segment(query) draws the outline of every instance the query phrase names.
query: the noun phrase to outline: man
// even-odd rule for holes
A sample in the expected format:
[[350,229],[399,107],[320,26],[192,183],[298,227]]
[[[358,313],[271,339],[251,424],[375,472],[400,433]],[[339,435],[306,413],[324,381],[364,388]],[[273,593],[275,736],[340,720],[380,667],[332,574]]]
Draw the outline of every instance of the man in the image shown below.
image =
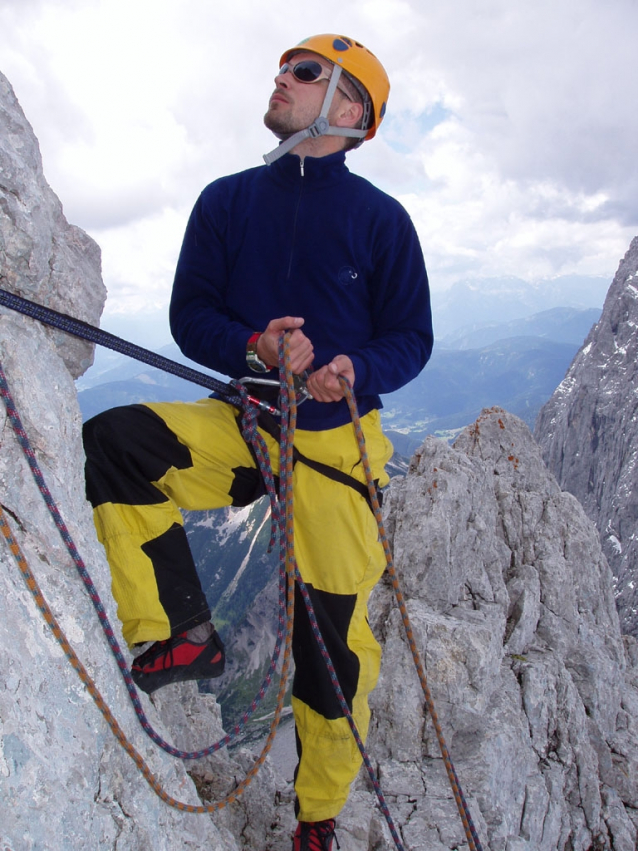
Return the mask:
[[[303,456],[344,473],[354,482],[366,482],[339,376],[347,377],[356,394],[372,470],[381,487],[389,481],[384,469],[393,449],[380,430],[380,393],[389,393],[416,377],[431,355],[432,335],[428,284],[420,246],[407,212],[394,200],[345,168],[345,150],[374,137],[385,112],[390,87],[383,67],[363,45],[344,36],[318,34],[283,54],[264,121],[282,143],[265,158],[267,165],[214,181],[203,191],[189,220],[176,272],[170,310],[172,334],[187,357],[237,379],[251,370],[276,378],[280,335],[288,330],[292,372],[308,372],[307,387],[313,398],[299,407],[295,446]],[[148,693],[168,682],[217,676],[223,671],[224,657],[186,540],[178,508],[199,509],[248,504],[265,492],[255,462],[237,427],[237,410],[220,400],[208,398],[198,402],[129,406],[100,414],[86,425],[87,493],[95,509],[96,526],[112,567],[114,594],[128,644],[153,643],[133,664],[132,677]],[[361,492],[300,460],[294,471],[296,558],[343,691],[361,735],[366,737],[369,719],[368,696],[378,678],[381,651],[367,624],[367,599],[386,565],[374,517]],[[362,761],[334,690],[297,591],[293,643],[295,666],[293,701],[299,758],[295,781],[298,822],[293,849],[331,849],[335,822]],[[278,443],[264,430],[275,474],[279,471]]]

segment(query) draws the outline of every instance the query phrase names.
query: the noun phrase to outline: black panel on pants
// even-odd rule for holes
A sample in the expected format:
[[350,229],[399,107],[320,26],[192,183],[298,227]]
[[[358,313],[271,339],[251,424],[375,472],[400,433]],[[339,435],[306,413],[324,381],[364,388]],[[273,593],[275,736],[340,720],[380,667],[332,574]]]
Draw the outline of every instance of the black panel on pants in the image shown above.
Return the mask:
[[[295,672],[293,684],[293,695],[325,718],[333,720],[344,716],[343,712],[317,641],[312,629],[302,594],[296,584],[293,638],[293,653],[295,664]],[[356,595],[340,595],[314,589],[312,585],[306,584],[321,634],[334,667],[340,685],[349,708],[352,709],[352,701],[357,689],[360,666],[358,657],[347,645],[347,636],[356,601]]]
[[199,579],[187,541],[184,527],[175,523],[171,528],[158,537],[143,544],[141,549],[152,561],[161,605],[168,616],[172,635],[177,631],[181,632],[203,622],[210,620],[211,613]]
[[83,436],[86,455],[86,468],[87,498],[94,507],[109,502],[117,504],[138,505],[150,505],[164,502],[168,499],[151,483],[162,478],[170,468],[185,469],[192,467],[192,458],[189,449],[181,443],[160,417],[145,405],[130,405],[107,410],[86,422],[83,429]]
[[[263,478],[259,470],[251,467],[237,467],[232,469],[233,479],[229,492],[234,507],[245,507],[265,495],[267,491]],[[277,487],[277,479],[275,476],[275,484]]]

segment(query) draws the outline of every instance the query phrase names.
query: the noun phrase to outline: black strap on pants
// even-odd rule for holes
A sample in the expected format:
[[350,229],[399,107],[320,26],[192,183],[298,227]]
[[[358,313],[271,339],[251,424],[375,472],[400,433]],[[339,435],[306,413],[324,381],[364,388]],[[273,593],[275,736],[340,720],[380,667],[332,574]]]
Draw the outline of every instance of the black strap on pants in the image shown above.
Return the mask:
[[[361,482],[352,476],[336,468],[322,462],[309,458],[293,446],[293,464],[300,462],[330,479],[350,487],[362,496],[367,502],[371,510],[373,510],[372,502],[367,485]],[[258,425],[279,443],[280,440],[280,425],[270,413],[261,410],[258,417]],[[381,506],[383,497],[382,491],[378,486],[378,480],[374,480],[377,491],[377,497]]]

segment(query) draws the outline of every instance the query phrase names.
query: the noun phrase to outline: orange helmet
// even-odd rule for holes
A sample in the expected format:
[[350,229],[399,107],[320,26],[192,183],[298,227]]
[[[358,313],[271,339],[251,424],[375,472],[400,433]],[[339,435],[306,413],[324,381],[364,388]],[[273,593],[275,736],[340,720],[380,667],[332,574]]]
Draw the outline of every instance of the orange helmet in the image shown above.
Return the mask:
[[280,66],[284,65],[295,52],[306,51],[316,53],[338,66],[363,87],[368,95],[372,105],[372,113],[369,119],[365,139],[372,139],[385,114],[390,88],[389,80],[384,68],[374,54],[360,43],[346,36],[333,34],[322,34],[309,37],[294,47],[284,52],[280,60]]

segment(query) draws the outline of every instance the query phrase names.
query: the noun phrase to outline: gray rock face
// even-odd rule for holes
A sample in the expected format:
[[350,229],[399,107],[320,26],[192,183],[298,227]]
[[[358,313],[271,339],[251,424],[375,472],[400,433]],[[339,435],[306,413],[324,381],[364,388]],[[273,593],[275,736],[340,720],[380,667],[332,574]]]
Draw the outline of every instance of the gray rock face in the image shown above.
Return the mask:
[[[98,246],[85,232],[65,221],[61,203],[45,181],[38,143],[7,79],[0,72],[0,287],[49,307],[94,324],[99,320],[107,293],[100,274],[100,252]],[[50,328],[47,332],[74,379],[82,374],[92,362],[92,345]]]
[[592,330],[560,385],[539,414],[534,434],[542,447],[545,460],[563,488],[576,496],[597,526],[603,542],[603,550],[614,573],[618,606],[623,632],[638,636],[638,444],[638,289],[638,236],[632,242],[611,284],[600,320]]
[[[525,424],[496,408],[485,412],[453,445],[430,437],[412,459],[407,477],[392,481],[385,505],[385,521],[418,650],[425,666],[438,717],[484,848],[493,851],[635,851],[638,832],[638,641],[621,633],[613,594],[613,579],[596,530],[575,498],[559,488]],[[448,781],[432,720],[429,716],[389,579],[385,579],[372,595],[369,619],[383,646],[382,676],[374,694],[368,750],[406,851],[449,851],[466,846],[464,831]],[[348,851],[375,851],[394,847],[364,769],[337,824],[340,846]],[[254,826],[255,847],[286,851],[286,842]],[[282,804],[278,823],[284,823],[286,809]]]
[[[628,636],[624,647],[614,603],[611,575],[595,529],[571,494],[562,492],[546,467],[526,425],[497,408],[487,412],[451,446],[430,437],[413,459],[407,478],[393,481],[387,512],[387,524],[412,626],[447,742],[485,848],[495,851],[571,851],[591,849],[635,849],[638,796],[637,642]],[[373,697],[374,711],[370,745],[386,795],[392,800],[408,848],[438,851],[460,847],[465,837],[449,787],[431,719],[422,712],[423,697],[388,583],[375,592],[370,619],[384,646],[381,681]]]
[[[118,744],[41,616],[3,538],[0,556],[0,847],[18,851],[74,851],[80,849],[232,849],[237,847],[230,834],[217,828],[210,817],[184,814],[162,803]],[[97,246],[86,234],[66,222],[59,202],[44,180],[37,144],[6,79],[0,75],[0,286],[97,324],[104,299]],[[0,359],[16,405],[52,495],[97,586],[112,623],[117,626],[107,565],[94,533],[90,509],[84,498],[83,455],[80,435],[81,419],[72,377],[81,374],[93,356],[88,346],[42,328],[36,322],[3,309],[0,313]],[[195,788],[182,765],[155,747],[140,727],[90,601],[35,483],[1,405],[0,502],[7,521],[61,626],[133,744],[175,798],[199,804]],[[222,731],[219,715],[209,713],[207,730],[196,726],[190,746],[199,747],[214,741]],[[151,719],[168,738],[170,734],[149,699],[142,697]]]

